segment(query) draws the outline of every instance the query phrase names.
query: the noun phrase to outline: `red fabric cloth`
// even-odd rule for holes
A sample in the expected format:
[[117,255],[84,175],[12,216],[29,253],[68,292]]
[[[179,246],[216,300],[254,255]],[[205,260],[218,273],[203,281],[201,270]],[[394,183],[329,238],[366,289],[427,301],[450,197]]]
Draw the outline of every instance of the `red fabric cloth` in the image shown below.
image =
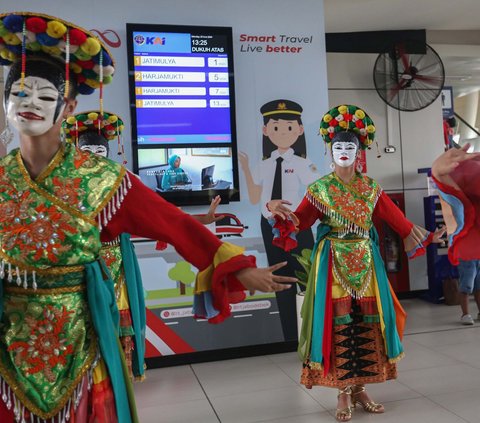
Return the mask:
[[208,320],[211,323],[221,323],[231,315],[230,304],[242,302],[246,297],[243,286],[234,275],[236,271],[247,268],[255,267],[256,261],[254,256],[241,256],[234,257],[227,261],[218,265],[215,269],[213,274],[211,291],[213,298],[213,305],[220,314]]
[[461,163],[450,175],[460,189],[457,189],[451,186],[441,182],[434,177],[433,178],[439,189],[444,193],[457,198],[463,204],[463,221],[464,227],[458,234],[454,236],[448,252],[449,258],[452,264],[458,265],[460,259],[465,260],[476,260],[480,259],[480,249],[478,246],[480,243],[480,161],[474,160],[470,160]]
[[280,233],[279,236],[273,237],[272,244],[288,252],[289,251],[297,247],[298,243],[295,239],[290,236],[296,232],[296,228],[293,222],[289,219],[283,219],[278,216],[274,216],[275,222],[272,228],[278,229]]
[[11,410],[8,410],[4,402],[0,398],[0,422],[3,423],[14,423],[15,421],[13,411],[13,406]]
[[[202,271],[212,264],[215,255],[222,243],[210,230],[193,218],[162,198],[147,187],[138,178],[131,176],[132,186],[128,192],[120,208],[100,234],[103,242],[112,240],[124,232],[131,233],[147,238],[161,240],[173,246],[180,255],[186,260]],[[239,270],[250,267],[255,267],[255,257],[240,255],[231,259],[225,263],[220,264],[215,270],[212,283],[213,304],[221,314],[211,322],[220,322],[230,315],[229,304],[239,302],[245,298],[244,287],[233,274]]]
[[[109,379],[107,379],[98,384],[94,384],[90,393],[87,389],[87,381],[84,382],[84,389],[82,394],[82,398],[74,414],[71,410],[71,416],[68,423],[116,423],[118,422],[113,391]],[[13,405],[11,410],[8,410],[3,401],[0,398],[0,423],[15,423],[13,411]],[[30,416],[28,413],[27,421],[30,421]]]
[[169,245],[165,242],[161,241],[157,241],[156,244],[155,249],[159,251],[161,251],[165,250],[168,246]]
[[116,412],[115,400],[111,384],[109,378],[100,383],[92,385],[92,392],[90,396],[91,403],[90,404],[91,410],[89,414],[89,418],[88,423],[118,423]]
[[302,201],[295,211],[294,214],[299,221],[299,225],[297,228],[292,221],[283,219],[278,216],[274,216],[275,222],[274,227],[280,230],[280,236],[273,239],[272,244],[287,251],[289,251],[297,247],[298,242],[290,237],[291,234],[310,228],[317,220],[322,218],[323,215],[305,196]]
[[405,216],[402,212],[385,192],[382,192],[377,202],[374,212],[374,218],[378,218],[386,222],[395,232],[399,234],[402,239],[406,238],[410,233],[414,225]]

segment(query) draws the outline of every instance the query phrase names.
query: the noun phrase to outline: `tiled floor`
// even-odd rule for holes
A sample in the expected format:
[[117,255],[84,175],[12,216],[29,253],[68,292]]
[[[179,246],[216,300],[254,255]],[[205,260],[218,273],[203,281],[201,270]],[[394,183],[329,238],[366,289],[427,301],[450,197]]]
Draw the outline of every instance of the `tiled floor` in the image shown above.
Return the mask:
[[[249,423],[257,422],[284,423],[310,423],[333,422],[336,397],[334,389],[315,387],[311,390],[306,390],[298,383],[300,364],[295,353],[281,354],[152,370],[147,373],[147,381],[136,385],[135,389],[141,423]],[[385,415],[370,415],[360,410],[355,411],[352,421],[387,423],[458,423],[463,422],[480,423],[480,321],[470,328],[459,324],[460,311],[458,306],[435,305],[417,299],[401,301],[409,315],[404,342],[407,357],[399,363],[399,380],[370,386],[370,391],[374,399],[385,404],[386,411]],[[477,309],[472,302],[472,315],[476,315]]]

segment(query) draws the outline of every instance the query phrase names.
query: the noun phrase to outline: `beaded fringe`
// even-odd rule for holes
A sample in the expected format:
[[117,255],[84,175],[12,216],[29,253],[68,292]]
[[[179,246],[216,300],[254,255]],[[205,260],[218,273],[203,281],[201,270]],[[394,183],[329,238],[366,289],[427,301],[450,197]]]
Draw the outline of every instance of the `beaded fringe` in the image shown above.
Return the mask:
[[111,247],[115,246],[119,246],[120,244],[120,236],[117,236],[116,238],[111,241],[108,241],[102,242],[102,246]]
[[[6,280],[10,283],[16,283],[19,287],[21,286],[25,289],[29,288],[28,279],[29,275],[27,270],[22,270],[3,259],[0,263],[0,279],[4,279],[6,275]],[[36,271],[31,271],[30,275],[32,280],[31,288],[35,290],[37,289],[36,275]]]
[[[355,299],[359,299],[364,297],[366,291],[370,285],[372,278],[372,267],[369,268],[363,284],[358,290],[353,288],[343,277],[338,270],[334,259],[333,261],[333,272],[337,280],[341,285],[348,293],[351,297]],[[333,250],[332,253],[333,255]]]
[[[8,409],[11,410],[13,406],[14,419],[16,423],[66,423],[70,420],[71,412],[74,414],[81,400],[85,383],[85,377],[83,377],[81,381],[74,390],[71,398],[67,402],[57,415],[47,419],[43,419],[35,415],[30,410],[27,418],[25,413],[27,410],[4,379],[0,375],[0,396]],[[93,383],[93,370],[90,369],[86,374],[87,378],[87,388],[90,393]],[[92,369],[95,367],[93,364]]]
[[100,232],[104,226],[105,228],[119,209],[127,194],[132,185],[130,179],[128,170],[121,182],[119,187],[116,192],[111,199],[100,212],[98,216],[98,224],[99,230]]
[[[362,238],[369,238],[369,231],[357,225],[346,218],[338,212],[327,206],[321,202],[309,191],[307,191],[306,196],[309,202],[317,208],[321,212],[325,215],[341,223],[343,227],[338,233],[338,238],[343,238],[349,234],[354,234]],[[379,189],[374,200],[374,208],[383,190]]]

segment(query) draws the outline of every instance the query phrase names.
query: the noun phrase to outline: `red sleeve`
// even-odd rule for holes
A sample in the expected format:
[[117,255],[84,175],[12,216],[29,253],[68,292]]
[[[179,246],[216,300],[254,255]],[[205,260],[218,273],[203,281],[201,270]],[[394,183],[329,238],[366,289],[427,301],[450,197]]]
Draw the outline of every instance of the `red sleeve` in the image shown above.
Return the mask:
[[299,222],[298,230],[301,231],[310,228],[318,219],[322,219],[323,215],[305,196],[302,201],[293,214],[298,218]]
[[393,230],[399,234],[402,239],[406,238],[410,233],[414,224],[407,219],[403,213],[388,196],[385,192],[382,192],[377,202],[374,212],[374,216],[386,222]]
[[205,227],[192,217],[164,199],[147,187],[138,179],[138,178],[130,177],[132,186],[129,190],[120,208],[101,232],[101,241],[111,241],[124,232],[147,238],[164,241],[173,246],[179,254],[196,267],[201,270],[207,267],[211,262],[215,253],[221,244],[220,240]]
[[163,241],[171,244],[182,257],[199,269],[195,290],[211,292],[213,305],[218,312],[215,319],[209,320],[216,323],[221,321],[230,315],[230,303],[236,303],[245,299],[244,288],[235,276],[235,272],[244,268],[255,267],[255,257],[242,255],[238,247],[223,243],[203,225],[177,207],[166,201],[136,178],[131,177],[131,186],[120,207],[106,226],[102,229],[101,236],[102,241],[112,240],[123,232],[132,233],[139,236]]

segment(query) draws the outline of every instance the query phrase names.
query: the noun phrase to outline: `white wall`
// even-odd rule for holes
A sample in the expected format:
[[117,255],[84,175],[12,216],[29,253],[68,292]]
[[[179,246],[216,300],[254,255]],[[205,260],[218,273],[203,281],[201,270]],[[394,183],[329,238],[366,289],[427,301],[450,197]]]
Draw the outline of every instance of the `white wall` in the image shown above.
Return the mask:
[[[329,90],[329,103],[331,107],[343,103],[348,103],[363,107],[372,118],[377,130],[376,138],[382,157],[378,158],[375,144],[367,153],[367,161],[368,175],[376,179],[386,191],[405,193],[406,216],[416,224],[424,226],[423,197],[427,195],[426,176],[417,174],[417,169],[431,166],[434,159],[443,152],[442,115],[440,99],[425,109],[415,112],[400,112],[386,105],[375,90],[373,80],[373,69],[377,54],[363,54],[327,53],[327,70]],[[425,256],[409,262],[411,290],[427,289],[428,285]],[[386,145],[396,146],[396,153],[387,154],[383,151]]]

